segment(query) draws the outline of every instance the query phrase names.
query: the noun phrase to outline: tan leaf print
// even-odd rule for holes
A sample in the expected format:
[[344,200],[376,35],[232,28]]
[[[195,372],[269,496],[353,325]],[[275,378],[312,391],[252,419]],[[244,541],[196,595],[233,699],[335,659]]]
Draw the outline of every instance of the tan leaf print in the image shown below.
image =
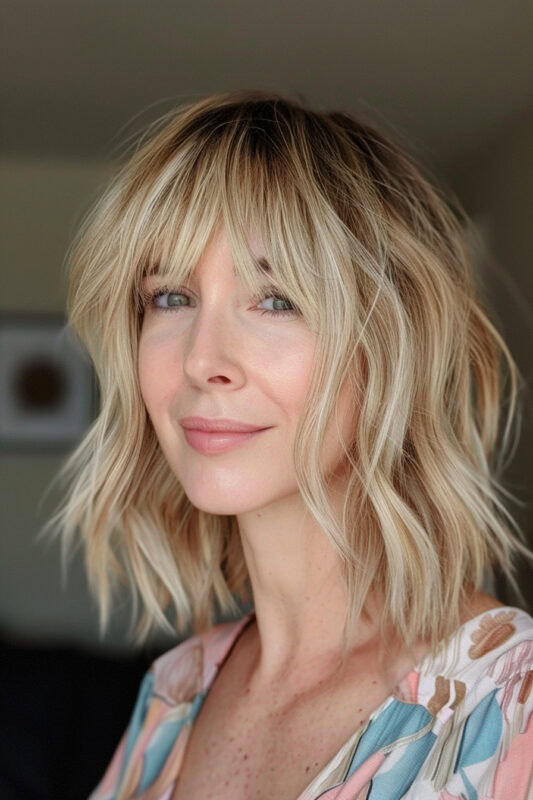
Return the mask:
[[533,670],[529,670],[524,677],[522,683],[518,697],[518,703],[524,704],[528,698],[530,693],[533,686]]
[[456,710],[463,702],[466,695],[466,686],[464,682],[458,680],[454,680],[455,696],[453,703],[450,706],[451,709]]
[[435,692],[429,702],[427,707],[430,713],[435,716],[448,702],[450,697],[450,681],[442,676],[438,675],[435,680]]
[[515,612],[511,611],[502,611],[493,615],[489,613],[483,616],[477,628],[472,632],[471,637],[473,643],[468,652],[469,657],[473,660],[481,657],[492,650],[500,646],[512,636],[516,630],[516,626],[510,621],[515,617]]

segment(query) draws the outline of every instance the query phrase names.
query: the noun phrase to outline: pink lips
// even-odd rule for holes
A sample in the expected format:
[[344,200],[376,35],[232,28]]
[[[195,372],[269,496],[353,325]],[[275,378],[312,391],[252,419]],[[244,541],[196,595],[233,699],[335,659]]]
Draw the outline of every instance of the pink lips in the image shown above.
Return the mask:
[[189,429],[208,431],[220,431],[243,432],[257,431],[262,429],[266,426],[260,426],[226,418],[209,418],[198,416],[185,417],[180,419],[180,423],[184,428]]
[[184,417],[180,421],[184,430],[185,437],[190,446],[199,452],[205,454],[211,454],[224,452],[262,432],[268,428],[259,428],[250,424],[224,418]]

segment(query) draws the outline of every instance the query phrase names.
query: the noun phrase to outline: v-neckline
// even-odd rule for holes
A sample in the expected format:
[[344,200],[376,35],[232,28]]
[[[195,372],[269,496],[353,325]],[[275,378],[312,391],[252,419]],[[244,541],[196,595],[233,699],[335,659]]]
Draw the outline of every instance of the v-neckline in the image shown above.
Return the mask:
[[[361,737],[371,724],[392,701],[406,705],[426,707],[423,703],[407,699],[398,695],[399,686],[409,684],[412,680],[416,686],[420,677],[424,675],[435,657],[429,651],[420,661],[410,668],[406,674],[398,680],[392,692],[371,712],[364,724],[358,727],[319,771],[295,800],[310,800],[309,789],[331,770],[331,766],[340,753],[349,747],[351,742],[357,743]],[[205,641],[204,643],[204,675],[202,693],[204,702],[216,677],[223,667],[240,638],[255,618],[255,610],[253,609],[236,621],[226,623],[228,628],[223,637],[215,646],[211,654],[212,658],[205,658]],[[487,608],[464,622],[449,636],[446,649],[447,653],[467,631],[476,627],[478,622],[487,614],[511,611],[528,615],[524,610],[514,606],[500,605]],[[339,784],[335,784],[322,790],[314,799],[323,797],[331,789],[338,788]]]

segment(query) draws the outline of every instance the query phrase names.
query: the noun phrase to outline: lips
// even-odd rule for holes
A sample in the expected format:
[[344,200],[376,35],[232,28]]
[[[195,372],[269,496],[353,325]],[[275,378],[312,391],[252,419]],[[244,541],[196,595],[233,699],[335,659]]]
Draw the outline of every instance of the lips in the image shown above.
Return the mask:
[[259,435],[269,429],[258,429],[251,431],[244,432],[228,431],[204,431],[196,429],[189,429],[185,428],[184,433],[186,441],[194,450],[205,455],[210,455],[224,452],[236,446],[241,444],[254,437]]
[[190,416],[179,419],[183,428],[186,441],[193,449],[205,455],[209,455],[224,452],[267,430],[272,426],[258,426],[237,420],[226,418],[209,418],[197,416]]
[[231,419],[225,418],[208,418],[197,416],[188,416],[180,419],[180,423],[184,429],[188,430],[199,431],[214,433],[220,433],[224,432],[231,433],[246,433],[264,430],[266,426],[260,426]]

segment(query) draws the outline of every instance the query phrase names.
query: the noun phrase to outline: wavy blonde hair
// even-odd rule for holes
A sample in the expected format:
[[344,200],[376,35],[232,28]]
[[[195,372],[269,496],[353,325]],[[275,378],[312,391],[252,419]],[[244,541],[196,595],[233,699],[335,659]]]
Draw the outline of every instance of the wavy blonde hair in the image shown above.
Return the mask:
[[[138,344],[143,314],[142,277],[154,268],[174,286],[190,276],[212,233],[223,223],[232,250],[237,276],[254,292],[265,273],[295,305],[318,339],[308,404],[297,427],[293,461],[302,498],[338,554],[346,587],[345,646],[373,588],[384,596],[383,631],[391,624],[408,645],[421,636],[430,640],[432,651],[458,627],[460,607],[496,564],[518,592],[512,560],[517,553],[531,557],[522,534],[498,495],[512,497],[499,482],[519,412],[518,397],[524,383],[509,351],[478,298],[464,235],[465,212],[444,199],[409,156],[373,127],[341,112],[318,113],[279,95],[260,92],[228,92],[182,106],[153,125],[86,219],[69,253],[68,321],[94,362],[100,395],[100,411],[84,439],[66,460],[57,477],[71,482],[63,503],[44,528],[60,533],[67,548],[76,540],[84,542],[89,583],[99,601],[101,632],[105,631],[118,581],[132,587],[135,616],[143,603],[134,637],[141,643],[153,629],[208,631],[218,612],[232,616],[253,597],[235,516],[211,515],[193,506],[167,463],[142,400],[137,373]],[[352,389],[356,436],[341,445],[351,468],[341,520],[328,501],[328,481],[318,468],[323,436],[345,379]],[[259,233],[268,263],[255,258],[247,239],[251,230]],[[505,400],[509,406],[503,432],[500,417]]]

